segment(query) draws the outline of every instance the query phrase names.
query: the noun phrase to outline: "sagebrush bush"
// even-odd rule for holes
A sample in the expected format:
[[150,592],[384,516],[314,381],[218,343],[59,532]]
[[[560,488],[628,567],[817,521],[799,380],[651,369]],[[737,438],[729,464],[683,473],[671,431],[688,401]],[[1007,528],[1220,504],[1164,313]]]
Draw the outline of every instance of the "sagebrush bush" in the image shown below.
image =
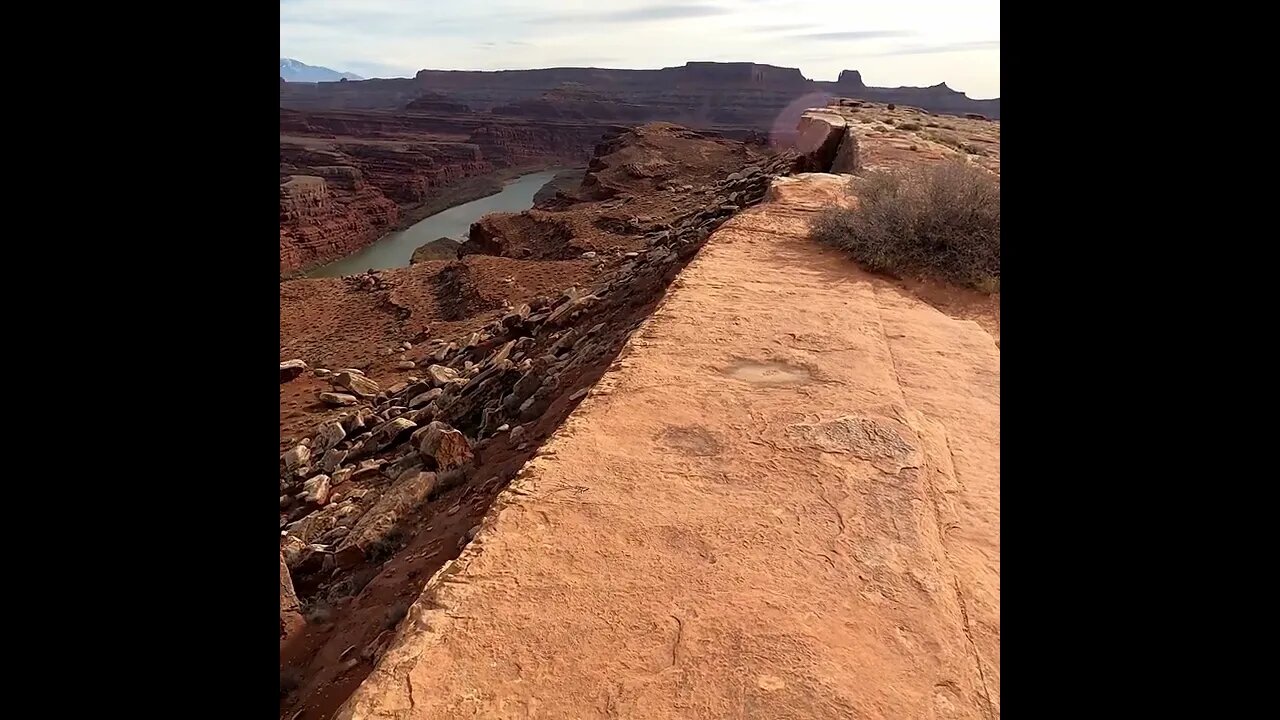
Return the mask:
[[873,172],[853,180],[859,201],[857,209],[836,208],[823,213],[815,222],[811,233],[815,240],[847,250],[858,262],[870,270],[901,276],[934,277],[991,293],[999,290],[1000,266],[1000,188],[997,176],[959,159],[906,170]]

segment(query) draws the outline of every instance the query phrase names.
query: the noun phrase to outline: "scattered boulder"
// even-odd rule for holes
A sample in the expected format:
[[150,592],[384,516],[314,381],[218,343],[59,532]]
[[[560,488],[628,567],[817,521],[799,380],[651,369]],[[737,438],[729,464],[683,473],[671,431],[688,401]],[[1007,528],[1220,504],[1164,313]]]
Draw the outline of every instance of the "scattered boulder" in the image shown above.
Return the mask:
[[329,476],[321,474],[314,477],[304,483],[303,490],[305,496],[302,500],[324,506],[328,501],[331,485]]
[[319,466],[322,471],[331,475],[336,472],[341,464],[347,458],[348,452],[334,448],[326,452],[320,461]]
[[333,384],[337,387],[345,389],[355,396],[366,399],[376,397],[380,391],[378,384],[361,374],[354,373],[349,370],[343,370],[333,380]]
[[286,361],[280,363],[280,383],[284,383],[292,380],[299,376],[308,369],[307,363],[300,359],[295,359]]
[[295,630],[306,623],[301,613],[301,605],[294,588],[289,570],[282,550],[280,554],[280,633],[282,637],[292,634]]
[[463,433],[440,421],[433,421],[414,436],[415,444],[424,459],[434,463],[435,467],[441,471],[449,470],[460,467],[474,458],[470,443]]
[[819,172],[825,172],[829,170],[846,133],[847,121],[839,113],[818,109],[804,111],[799,122],[796,149],[806,160],[806,169]]
[[410,513],[414,513],[424,506],[437,483],[436,474],[429,472],[414,472],[383,494],[370,510],[363,516],[338,548],[335,556],[339,567],[352,567],[368,556],[382,554],[378,551],[391,541],[396,527],[402,518]]
[[313,454],[322,455],[346,438],[346,431],[339,421],[330,421],[321,424],[317,431],[312,447]]
[[339,407],[355,405],[359,399],[353,395],[343,393],[329,392],[321,392],[318,397],[321,402],[332,407]]
[[451,368],[436,364],[433,364],[426,369],[427,380],[431,381],[437,388],[443,386],[454,380],[458,379],[459,375],[458,371]]
[[433,401],[440,396],[444,391],[440,388],[434,388],[425,392],[416,395],[408,401],[408,407],[414,409],[422,407]]
[[377,452],[391,445],[404,434],[418,426],[406,417],[395,417],[374,429],[370,438],[366,443],[366,450],[370,452]]
[[311,450],[306,444],[299,444],[282,455],[282,460],[286,474],[291,474],[307,466],[311,457]]

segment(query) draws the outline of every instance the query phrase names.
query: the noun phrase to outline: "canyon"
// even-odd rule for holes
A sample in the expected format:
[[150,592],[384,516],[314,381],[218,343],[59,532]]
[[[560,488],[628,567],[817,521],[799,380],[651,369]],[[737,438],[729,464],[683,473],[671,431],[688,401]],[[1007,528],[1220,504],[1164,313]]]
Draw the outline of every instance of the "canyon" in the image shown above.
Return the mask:
[[749,63],[692,63],[662,70],[614,70],[571,68],[487,72],[422,70],[415,78],[280,84],[280,273],[284,279],[352,253],[381,237],[450,206],[496,192],[502,180],[530,171],[582,165],[602,136],[648,121],[673,122],[729,139],[779,147],[791,145],[801,112],[837,96],[912,107],[931,112],[999,118],[999,100],[974,100],[943,85],[926,88],[878,88],[865,85],[858,71],[844,71],[835,82],[810,81],[796,69]]
[[[454,256],[345,277],[284,279],[280,285],[280,553],[281,717],[297,720],[482,716],[644,717],[999,717],[999,323],[998,298],[870,275],[806,238],[808,222],[823,207],[856,202],[844,173],[961,159],[1000,174],[999,122],[848,98],[799,109],[791,128],[762,143],[759,125],[700,128],[655,121],[632,127],[569,116],[537,121],[474,109],[475,98],[430,97],[416,112],[367,108],[282,109],[282,187],[295,181],[300,215],[282,223],[282,274],[289,231],[295,268],[395,224],[433,201],[496,172],[574,159],[587,170],[564,176],[527,211],[489,215],[475,223]],[[284,173],[286,120],[291,173]]]

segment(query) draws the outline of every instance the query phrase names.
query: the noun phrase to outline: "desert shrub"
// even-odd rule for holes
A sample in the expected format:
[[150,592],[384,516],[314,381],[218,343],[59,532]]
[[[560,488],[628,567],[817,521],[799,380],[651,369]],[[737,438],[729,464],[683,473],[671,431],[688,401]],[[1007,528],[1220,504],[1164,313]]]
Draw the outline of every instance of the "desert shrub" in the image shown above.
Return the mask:
[[813,225],[812,238],[845,250],[869,270],[901,276],[934,277],[988,292],[998,291],[1000,271],[1000,190],[997,176],[959,159],[906,170],[873,172],[854,180],[859,201],[858,209],[835,208],[820,215]]

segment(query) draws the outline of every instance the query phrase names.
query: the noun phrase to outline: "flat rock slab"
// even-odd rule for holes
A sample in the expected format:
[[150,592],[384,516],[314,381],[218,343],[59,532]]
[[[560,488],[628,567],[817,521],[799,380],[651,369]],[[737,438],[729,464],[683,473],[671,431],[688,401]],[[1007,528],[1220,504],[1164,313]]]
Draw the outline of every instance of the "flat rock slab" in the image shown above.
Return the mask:
[[462,556],[442,569],[409,612],[393,645],[336,717],[354,720],[521,717],[686,719],[693,718],[967,718],[987,720],[999,717],[999,349],[976,322],[953,318],[806,239],[813,214],[843,199],[845,176],[804,175],[775,182],[770,201],[736,217],[717,231],[601,381],[506,491]]

